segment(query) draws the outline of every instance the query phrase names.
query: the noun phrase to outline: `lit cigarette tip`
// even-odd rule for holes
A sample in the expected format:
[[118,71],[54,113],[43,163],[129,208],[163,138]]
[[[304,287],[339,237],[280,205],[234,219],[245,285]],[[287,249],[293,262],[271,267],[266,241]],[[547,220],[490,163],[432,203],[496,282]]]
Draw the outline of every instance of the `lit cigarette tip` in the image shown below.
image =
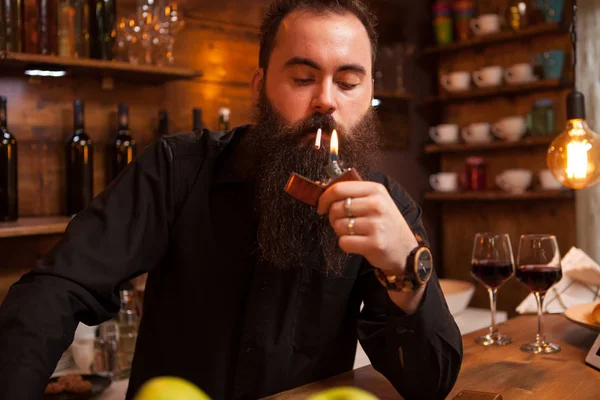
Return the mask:
[[315,143],[314,148],[315,146],[315,149],[319,150],[321,146],[321,143],[322,129],[319,128],[317,132]]

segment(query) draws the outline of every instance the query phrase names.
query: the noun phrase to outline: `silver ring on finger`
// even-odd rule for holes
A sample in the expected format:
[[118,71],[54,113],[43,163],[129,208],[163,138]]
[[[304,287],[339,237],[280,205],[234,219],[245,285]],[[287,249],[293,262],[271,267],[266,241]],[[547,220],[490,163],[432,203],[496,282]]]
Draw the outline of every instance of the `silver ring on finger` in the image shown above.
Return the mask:
[[352,218],[353,216],[351,207],[352,203],[352,198],[348,197],[345,201],[344,208],[346,215],[348,218]]
[[352,217],[348,219],[348,222],[347,227],[349,235],[355,235],[356,233],[354,227],[355,229],[355,218]]

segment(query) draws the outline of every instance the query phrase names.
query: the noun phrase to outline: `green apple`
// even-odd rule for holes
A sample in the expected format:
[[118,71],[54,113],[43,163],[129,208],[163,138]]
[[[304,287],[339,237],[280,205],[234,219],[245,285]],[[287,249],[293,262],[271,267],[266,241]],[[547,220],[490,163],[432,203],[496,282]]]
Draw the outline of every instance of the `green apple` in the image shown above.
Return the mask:
[[378,400],[378,398],[372,394],[364,390],[354,387],[338,387],[330,389],[314,394],[306,400]]
[[196,386],[185,379],[169,376],[163,376],[154,378],[144,383],[133,399],[136,400],[211,400],[209,396]]

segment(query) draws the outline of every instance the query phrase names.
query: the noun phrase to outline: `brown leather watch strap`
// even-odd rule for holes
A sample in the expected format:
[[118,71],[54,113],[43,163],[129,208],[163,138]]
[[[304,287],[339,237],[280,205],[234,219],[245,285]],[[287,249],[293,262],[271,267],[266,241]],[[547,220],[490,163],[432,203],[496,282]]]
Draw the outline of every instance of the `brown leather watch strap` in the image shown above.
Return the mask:
[[[387,290],[396,291],[400,291],[409,292],[414,290],[415,286],[412,281],[403,278],[396,275],[385,275],[379,268],[374,268],[374,272],[378,280]],[[415,237],[418,243],[419,247],[428,247],[422,237],[415,233]]]

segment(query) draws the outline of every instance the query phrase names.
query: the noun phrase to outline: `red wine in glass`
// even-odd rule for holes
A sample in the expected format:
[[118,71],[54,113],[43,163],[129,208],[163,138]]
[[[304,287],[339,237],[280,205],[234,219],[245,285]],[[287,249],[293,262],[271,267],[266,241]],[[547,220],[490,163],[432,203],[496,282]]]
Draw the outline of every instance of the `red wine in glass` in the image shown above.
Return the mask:
[[546,292],[556,283],[562,278],[561,263],[560,253],[555,235],[525,234],[521,236],[517,263],[518,267],[515,273],[518,280],[529,288],[533,293],[536,299],[538,312],[538,330],[534,342],[524,344],[520,347],[521,351],[532,354],[552,354],[561,351],[560,346],[552,343],[546,342],[543,327],[543,303]]
[[510,261],[500,260],[484,260],[473,260],[471,271],[473,276],[485,285],[491,288],[496,288],[512,277],[513,271],[513,266]]
[[528,286],[531,291],[536,292],[545,293],[548,289],[562,278],[562,269],[546,265],[521,265],[516,271],[516,276],[518,280]]
[[471,265],[471,274],[486,287],[490,298],[490,308],[491,322],[488,334],[476,338],[475,342],[484,346],[503,346],[511,343],[511,338],[498,332],[495,321],[497,290],[504,282],[512,277],[514,273],[514,261],[510,239],[508,234],[484,233],[475,233]]

